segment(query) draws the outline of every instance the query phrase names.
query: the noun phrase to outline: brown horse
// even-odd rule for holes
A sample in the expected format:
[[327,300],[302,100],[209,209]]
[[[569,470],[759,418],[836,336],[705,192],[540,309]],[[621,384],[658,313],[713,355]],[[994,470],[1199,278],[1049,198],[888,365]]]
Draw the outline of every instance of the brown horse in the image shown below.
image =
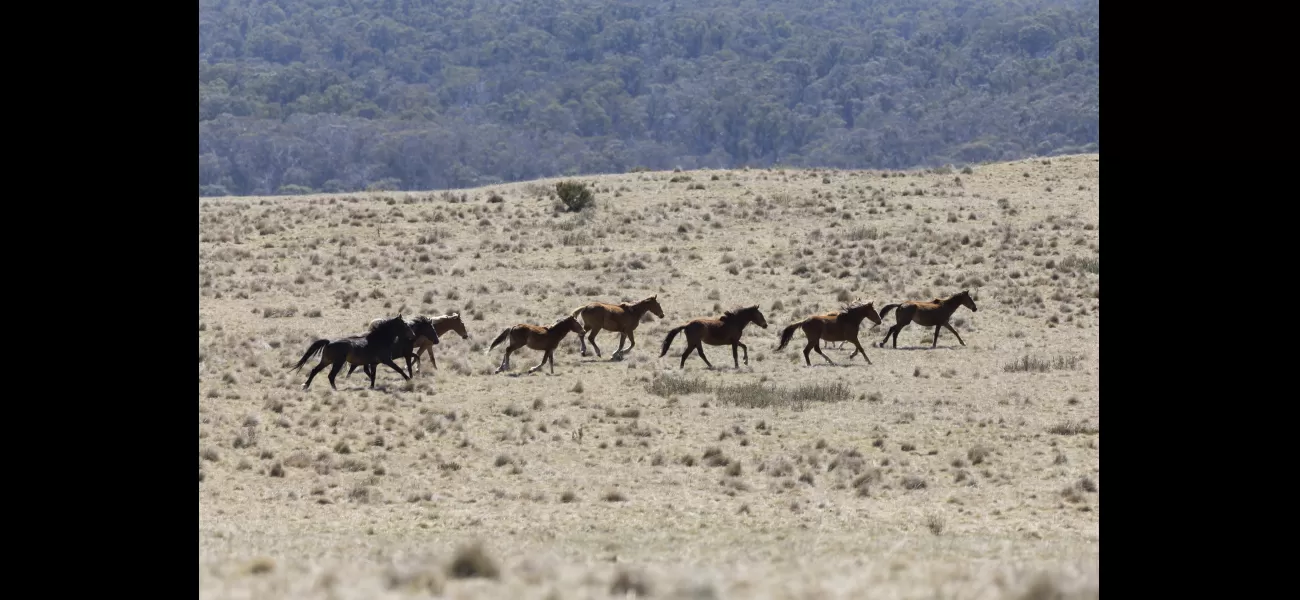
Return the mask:
[[811,316],[784,328],[780,335],[780,342],[776,349],[780,351],[788,344],[797,329],[801,329],[808,340],[803,352],[807,365],[811,366],[809,355],[810,351],[815,351],[830,363],[835,364],[822,352],[819,342],[823,340],[828,342],[845,341],[853,343],[856,349],[848,358],[861,353],[868,364],[872,364],[858,340],[859,327],[864,319],[869,319],[878,326],[882,321],[871,302],[864,304],[859,302],[839,312]]
[[885,305],[880,312],[882,318],[897,307],[896,324],[890,327],[884,339],[877,345],[882,348],[893,335],[893,347],[897,348],[897,335],[905,326],[914,321],[920,326],[935,326],[932,348],[937,347],[937,339],[941,328],[946,328],[956,336],[961,345],[965,345],[959,334],[949,323],[952,314],[961,306],[965,306],[973,312],[977,311],[976,304],[966,289],[945,299],[935,298],[930,301],[908,301],[898,304]]
[[[464,339],[470,338],[459,312],[452,313],[432,318],[433,325],[436,333],[441,336],[449,332],[454,332]],[[432,363],[433,368],[437,369],[436,362],[433,351],[433,344],[427,344],[418,348],[416,354],[416,366],[420,367],[420,354],[423,352],[428,354]]]
[[550,374],[554,374],[553,352],[566,334],[572,332],[582,335],[583,331],[578,319],[572,314],[561,319],[549,327],[526,324],[518,324],[506,328],[492,343],[485,354],[489,353],[498,345],[509,340],[501,365],[494,373],[498,373],[509,368],[509,360],[511,353],[525,346],[531,349],[544,351],[542,361],[537,365],[529,369],[527,373],[532,373],[550,361]]
[[[367,365],[371,363],[381,363],[387,365],[409,380],[408,376],[392,359],[394,346],[400,342],[408,342],[414,339],[415,335],[410,326],[400,315],[384,321],[364,336],[351,337],[335,339],[319,339],[313,342],[303,356],[291,370],[298,370],[314,355],[319,352],[322,356],[319,364],[312,370],[303,386],[304,390],[308,389],[313,378],[327,366],[333,365],[328,377],[331,387],[336,390],[335,378],[346,362],[355,365]],[[367,369],[371,379],[370,387],[374,388],[376,371]]]
[[717,346],[729,344],[732,348],[734,365],[739,369],[738,349],[744,350],[744,363],[748,365],[747,346],[739,341],[745,327],[752,322],[766,329],[768,325],[757,304],[728,311],[716,319],[706,318],[695,319],[684,325],[671,329],[664,340],[660,357],[665,356],[675,336],[680,332],[685,331],[687,346],[681,357],[679,366],[684,368],[684,363],[693,348],[710,369],[712,366],[702,351],[702,344]]
[[[580,333],[581,356],[588,356],[586,344],[588,339],[597,356],[601,356],[601,352],[595,341],[597,334],[603,329],[619,333],[619,346],[611,358],[615,361],[635,346],[634,331],[647,311],[662,319],[664,314],[657,300],[657,294],[634,303],[624,302],[616,305],[602,302],[591,302],[572,311],[571,315],[582,319],[585,331],[589,334],[585,339]],[[625,351],[623,348],[625,341],[631,343]]]

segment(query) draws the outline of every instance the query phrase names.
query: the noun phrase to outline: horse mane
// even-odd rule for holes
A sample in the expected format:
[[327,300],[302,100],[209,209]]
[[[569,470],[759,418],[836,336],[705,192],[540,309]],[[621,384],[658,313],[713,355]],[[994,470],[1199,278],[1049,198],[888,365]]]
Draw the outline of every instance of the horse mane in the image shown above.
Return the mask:
[[570,319],[576,319],[571,315],[565,315],[550,325],[547,329],[553,328]]
[[418,323],[427,325],[431,326],[435,324],[429,316],[421,315],[414,318],[413,323]]
[[457,318],[460,316],[458,311],[450,313],[437,316],[431,318],[432,322],[436,323],[444,320]]
[[747,306],[734,308],[723,313],[719,320],[726,321],[739,316],[744,313],[758,309],[758,305]]

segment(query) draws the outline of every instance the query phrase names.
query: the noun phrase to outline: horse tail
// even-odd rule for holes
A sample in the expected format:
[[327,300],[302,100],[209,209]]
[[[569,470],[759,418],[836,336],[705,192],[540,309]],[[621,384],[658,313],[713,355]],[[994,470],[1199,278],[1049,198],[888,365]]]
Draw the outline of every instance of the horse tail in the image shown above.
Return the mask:
[[318,339],[310,345],[307,351],[303,356],[291,370],[297,371],[314,355],[323,350],[329,343],[329,339]]
[[781,350],[787,345],[792,338],[796,330],[808,320],[805,319],[790,325],[782,330],[780,336],[780,342],[776,350]]
[[512,328],[507,326],[501,333],[491,344],[485,354],[488,353],[498,345],[505,341],[508,337]]
[[584,305],[579,307],[571,312],[571,317],[576,319],[579,318],[582,313],[587,309],[588,305]]
[[684,330],[688,325],[684,325],[671,329],[668,333],[662,345],[661,353],[660,357],[664,356],[667,352],[677,334]]
[[892,309],[898,308],[902,304],[888,304],[881,309],[878,313],[883,320]]

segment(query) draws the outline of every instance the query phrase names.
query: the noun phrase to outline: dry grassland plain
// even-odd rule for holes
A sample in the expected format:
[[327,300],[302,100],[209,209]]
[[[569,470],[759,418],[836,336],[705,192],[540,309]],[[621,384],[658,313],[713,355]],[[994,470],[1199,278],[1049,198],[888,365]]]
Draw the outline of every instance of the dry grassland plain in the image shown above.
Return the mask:
[[[595,191],[595,206],[577,213],[557,209],[553,179],[446,192],[203,199],[199,200],[199,593],[201,598],[610,598],[1097,598],[1099,558],[1099,158],[1096,154],[911,172],[768,169],[634,173],[573,178]],[[296,373],[288,370],[317,338],[362,335],[370,319],[398,314],[435,316],[457,310],[471,338],[448,333],[410,381],[381,366],[374,391],[360,368],[331,391],[325,372],[301,390],[315,357]],[[876,305],[949,296],[969,289],[979,307],[952,315],[964,347],[945,329],[931,350],[934,329],[913,324],[902,331],[896,347],[877,348],[895,314],[860,334],[871,365],[835,344],[805,367],[803,333],[775,352],[781,327],[859,298]],[[596,340],[605,355],[581,357],[576,335],[563,338],[553,368],[526,375],[542,353],[520,349],[509,371],[494,375],[505,346],[484,354],[493,338],[516,322],[549,325],[585,303],[632,301],[656,294],[667,317],[647,316],[636,331],[637,346],[621,360],[610,360],[619,336],[603,331]],[[757,303],[770,325],[745,329],[750,363],[734,368],[728,346],[704,346],[714,370],[693,355],[679,368],[684,336],[660,359],[660,345],[670,327]]]

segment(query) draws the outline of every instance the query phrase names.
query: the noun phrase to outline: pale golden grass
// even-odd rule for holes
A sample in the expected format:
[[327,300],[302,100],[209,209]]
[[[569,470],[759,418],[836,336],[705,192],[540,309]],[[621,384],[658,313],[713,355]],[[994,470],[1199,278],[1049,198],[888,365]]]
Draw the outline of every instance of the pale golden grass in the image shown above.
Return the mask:
[[[200,200],[199,564],[201,597],[350,598],[416,597],[591,598],[629,594],[706,598],[899,597],[1005,598],[1097,597],[1099,546],[1099,161],[1095,154],[971,167],[972,171],[892,173],[781,169],[639,173],[582,178],[597,194],[594,209],[564,213],[546,193],[558,179],[449,192],[353,194]],[[313,358],[297,373],[287,371],[315,338],[361,335],[370,319],[400,312],[407,315],[461,312],[472,339],[449,333],[410,383],[381,366],[374,391],[360,368],[331,392],[325,371],[301,391]],[[783,326],[858,298],[883,305],[962,291],[974,293],[980,311],[959,310],[952,319],[966,346],[945,330],[931,351],[933,329],[911,324],[901,332],[897,349],[876,347],[896,315],[860,335],[872,365],[845,348],[822,348],[836,364],[803,365],[801,332],[780,352],[773,351]],[[505,348],[483,354],[493,337],[515,322],[549,325],[586,301],[634,301],[656,293],[667,318],[648,317],[636,331],[637,347],[617,362],[618,335],[604,330],[597,339],[605,358],[580,357],[577,336],[566,336],[555,356],[555,373],[521,374],[542,359],[540,351],[517,350],[509,372],[492,376]],[[760,305],[770,325],[745,329],[750,363],[734,369],[729,347],[705,346],[713,371],[693,354],[679,370],[684,337],[658,358],[668,328],[750,303]],[[479,541],[497,577],[457,577],[455,556]]]

